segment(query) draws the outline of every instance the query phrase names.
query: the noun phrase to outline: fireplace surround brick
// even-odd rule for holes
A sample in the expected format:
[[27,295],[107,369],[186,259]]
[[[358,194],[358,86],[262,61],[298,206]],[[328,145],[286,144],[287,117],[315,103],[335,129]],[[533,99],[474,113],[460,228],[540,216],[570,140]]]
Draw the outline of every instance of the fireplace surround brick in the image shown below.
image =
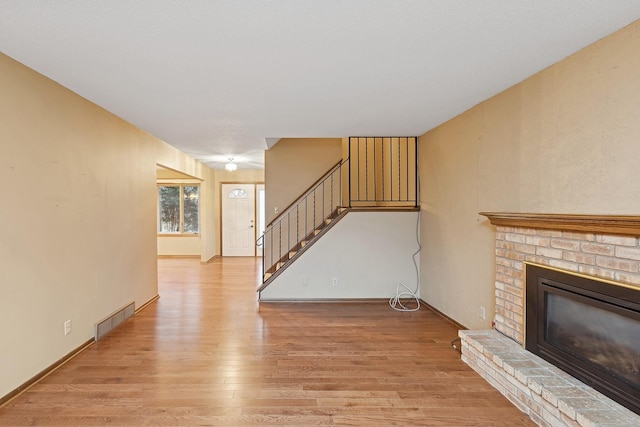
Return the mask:
[[496,301],[495,316],[495,329],[520,343],[524,343],[523,317],[524,313],[524,263],[528,262],[552,267],[631,285],[640,285],[640,250],[639,239],[634,236],[624,236],[568,231],[550,230],[516,227],[498,226],[496,233],[496,267],[495,290]]
[[640,415],[636,414],[535,355],[524,349],[525,283],[524,271],[525,263],[547,266],[640,288],[640,217],[624,216],[600,216],[490,213],[484,213],[496,227],[495,254],[495,300],[494,329],[485,331],[460,331],[463,360],[541,427],[625,427],[640,426]]

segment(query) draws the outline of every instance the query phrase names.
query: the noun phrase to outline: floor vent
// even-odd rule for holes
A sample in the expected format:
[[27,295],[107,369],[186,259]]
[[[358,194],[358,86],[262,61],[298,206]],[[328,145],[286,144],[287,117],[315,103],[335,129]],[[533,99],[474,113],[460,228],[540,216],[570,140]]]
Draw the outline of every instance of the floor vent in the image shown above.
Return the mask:
[[135,311],[135,304],[133,302],[118,310],[109,316],[102,320],[96,324],[95,339],[97,341],[99,340],[128,319],[134,315]]

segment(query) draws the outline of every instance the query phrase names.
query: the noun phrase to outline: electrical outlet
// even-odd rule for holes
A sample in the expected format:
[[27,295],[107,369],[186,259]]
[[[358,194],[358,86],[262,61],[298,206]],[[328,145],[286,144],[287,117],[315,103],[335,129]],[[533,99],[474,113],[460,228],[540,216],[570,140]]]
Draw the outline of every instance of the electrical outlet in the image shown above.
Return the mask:
[[485,307],[481,306],[480,305],[479,314],[481,319],[485,320],[486,318],[486,312]]
[[309,277],[305,276],[303,278],[303,285],[307,285],[309,284],[308,282],[308,278]]
[[337,286],[338,284],[338,279],[337,277],[333,277],[332,280],[332,284],[333,286]]
[[64,334],[65,336],[70,334],[72,329],[71,328],[71,320],[68,320],[64,322]]

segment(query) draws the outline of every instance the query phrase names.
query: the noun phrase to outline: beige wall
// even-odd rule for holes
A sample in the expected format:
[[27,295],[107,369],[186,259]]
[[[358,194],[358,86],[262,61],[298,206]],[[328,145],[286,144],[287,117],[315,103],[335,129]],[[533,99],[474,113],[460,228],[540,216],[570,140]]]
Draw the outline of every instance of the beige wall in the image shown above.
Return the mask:
[[[159,163],[203,180],[203,198],[207,200],[214,192],[213,171],[161,141],[138,129],[35,72],[0,54],[0,191],[3,197],[0,219],[1,244],[0,249],[0,320],[2,325],[0,361],[0,397],[5,395],[93,336],[95,322],[133,300],[138,307],[157,295],[156,235],[156,164]],[[203,256],[213,256],[215,249],[212,221],[215,209],[206,201],[204,205]],[[72,322],[72,333],[64,337],[62,324],[69,318]]]
[[175,236],[158,236],[157,241],[157,254],[160,256],[185,256],[201,258],[200,237],[199,235],[177,235]]
[[194,177],[188,175],[183,173],[166,168],[160,165],[158,165],[157,171],[157,175],[158,183],[162,183],[168,181],[176,180],[180,183],[182,179],[186,182],[192,182],[199,183],[200,180],[194,179]]
[[[528,212],[636,214],[640,211],[640,56],[640,22],[636,22],[485,102],[420,137],[422,250],[421,259],[421,298],[469,328],[488,327],[494,313],[494,229],[478,211],[517,211]],[[480,305],[487,307],[487,319],[483,322],[478,315]]]
[[270,222],[278,215],[274,213],[274,208],[278,207],[281,212],[306,190],[334,165],[342,159],[342,138],[284,138],[265,153],[265,171],[266,223]]

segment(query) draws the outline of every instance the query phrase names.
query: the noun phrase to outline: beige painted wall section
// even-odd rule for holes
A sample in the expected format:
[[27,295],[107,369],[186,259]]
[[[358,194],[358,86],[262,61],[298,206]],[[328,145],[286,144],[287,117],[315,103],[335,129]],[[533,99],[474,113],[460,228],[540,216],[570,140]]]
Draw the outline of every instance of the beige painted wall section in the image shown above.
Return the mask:
[[160,183],[163,180],[193,180],[194,177],[188,175],[180,172],[165,168],[159,165],[158,164],[157,174],[157,178]]
[[[214,172],[191,158],[0,53],[0,189],[4,202],[0,214],[0,230],[2,237],[0,248],[0,318],[2,342],[0,356],[0,397],[5,395],[93,336],[95,322],[132,301],[139,306],[157,295],[156,230],[156,164],[160,163],[210,182]],[[213,227],[206,223],[207,250],[214,251]],[[72,333],[64,337],[62,324],[69,318],[72,322]],[[208,195],[214,193],[209,184],[202,190]],[[211,207],[205,207],[207,218],[213,214]]]
[[270,222],[278,215],[274,213],[274,208],[278,207],[281,212],[306,190],[334,165],[342,159],[342,138],[283,138],[275,145],[265,152],[265,185],[266,223]]
[[158,236],[157,242],[158,246],[157,253],[160,256],[191,256],[201,258],[200,239],[199,235],[193,236],[185,235],[187,236]]
[[[571,56],[420,137],[421,201],[422,213],[421,296],[428,303],[470,328],[489,328],[494,308],[494,248],[495,230],[478,211],[510,211],[564,213],[638,214],[640,210],[640,166],[640,72],[640,21],[630,26]],[[484,321],[479,317],[479,306],[487,307],[487,317]]]

